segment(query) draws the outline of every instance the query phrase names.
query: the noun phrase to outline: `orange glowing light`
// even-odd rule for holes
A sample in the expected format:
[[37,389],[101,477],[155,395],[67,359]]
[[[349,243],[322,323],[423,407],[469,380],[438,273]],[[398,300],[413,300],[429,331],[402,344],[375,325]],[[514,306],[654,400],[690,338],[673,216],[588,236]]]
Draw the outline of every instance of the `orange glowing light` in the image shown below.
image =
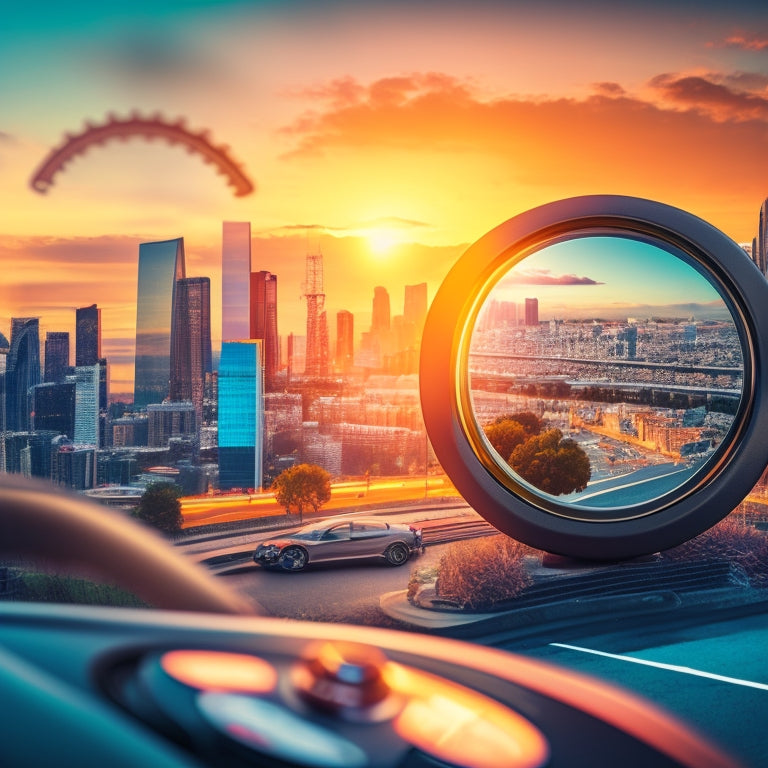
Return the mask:
[[391,689],[407,697],[408,703],[394,721],[394,728],[400,736],[433,757],[464,768],[539,768],[547,763],[549,755],[548,744],[542,733],[530,722],[512,710],[485,696],[464,687],[416,670],[389,663],[383,673]]
[[277,686],[277,672],[271,664],[259,658],[245,654],[199,650],[178,650],[165,653],[161,659],[161,666],[166,673],[182,684],[205,691],[250,693],[255,694],[268,693]]

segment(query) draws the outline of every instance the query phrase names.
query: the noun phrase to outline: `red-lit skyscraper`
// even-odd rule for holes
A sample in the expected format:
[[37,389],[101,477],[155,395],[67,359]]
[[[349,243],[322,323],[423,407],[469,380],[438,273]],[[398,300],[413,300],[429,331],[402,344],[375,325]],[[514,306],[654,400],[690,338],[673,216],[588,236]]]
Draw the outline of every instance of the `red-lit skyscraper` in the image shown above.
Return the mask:
[[280,355],[277,319],[277,276],[267,271],[251,272],[250,279],[250,339],[262,339],[263,343],[262,353],[264,361],[265,391],[274,391],[276,378],[280,363]]
[[101,310],[94,304],[86,307],[76,309],[75,366],[88,366],[97,364],[101,356]]
[[525,298],[525,326],[539,326],[538,302],[538,298]]
[[63,382],[69,371],[69,332],[47,332],[45,340],[44,380],[46,383],[57,382]]
[[323,285],[323,265],[322,254],[306,254],[306,278],[304,295],[307,303],[306,361],[305,374],[311,377],[322,377],[328,375],[328,338],[327,317],[324,307],[325,297]]

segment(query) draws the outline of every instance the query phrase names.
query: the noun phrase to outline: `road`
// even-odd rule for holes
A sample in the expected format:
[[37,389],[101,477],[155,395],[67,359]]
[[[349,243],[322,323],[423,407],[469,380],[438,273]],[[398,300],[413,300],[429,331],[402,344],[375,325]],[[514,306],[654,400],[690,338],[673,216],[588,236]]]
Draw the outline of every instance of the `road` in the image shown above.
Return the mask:
[[[323,507],[323,511],[333,511],[419,500],[458,496],[450,480],[443,476],[426,477],[402,476],[389,478],[375,478],[370,481],[356,480],[332,484],[331,499]],[[185,498],[181,499],[184,528],[284,514],[284,508],[277,504],[272,493],[265,492],[248,495]]]
[[316,566],[298,573],[266,571],[255,565],[220,577],[231,587],[240,593],[259,602],[269,615],[280,617],[319,621],[359,621],[367,616],[379,616],[379,599],[382,594],[407,588],[412,569],[437,563],[446,545],[427,547],[425,554],[413,558],[404,566],[392,567],[376,562],[361,564],[347,564]]

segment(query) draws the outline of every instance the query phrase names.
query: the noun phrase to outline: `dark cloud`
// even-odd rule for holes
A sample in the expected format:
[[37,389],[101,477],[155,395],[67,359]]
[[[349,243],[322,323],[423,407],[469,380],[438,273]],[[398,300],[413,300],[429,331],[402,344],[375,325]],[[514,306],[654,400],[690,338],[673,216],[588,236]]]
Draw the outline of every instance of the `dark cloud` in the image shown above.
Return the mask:
[[3,131],[0,131],[0,142],[8,143],[12,143],[15,141],[15,137],[13,135]]
[[717,82],[708,77],[671,74],[661,74],[650,80],[650,85],[657,90],[664,100],[682,108],[698,110],[718,120],[742,121],[755,120],[768,120],[768,97],[747,91],[739,90],[723,83]]
[[593,88],[596,93],[602,95],[609,97],[617,97],[626,95],[626,91],[619,83],[613,82],[601,82],[599,83],[594,83]]
[[580,277],[572,274],[566,275],[554,275],[547,271],[527,271],[519,270],[508,276],[502,281],[504,285],[528,285],[551,286],[586,286],[603,285],[604,283],[585,276]]
[[139,243],[156,238],[113,236],[63,238],[34,236],[22,238],[5,237],[0,245],[0,257],[3,263],[21,258],[25,261],[36,260],[42,264],[47,263],[80,265],[87,264],[137,264]]

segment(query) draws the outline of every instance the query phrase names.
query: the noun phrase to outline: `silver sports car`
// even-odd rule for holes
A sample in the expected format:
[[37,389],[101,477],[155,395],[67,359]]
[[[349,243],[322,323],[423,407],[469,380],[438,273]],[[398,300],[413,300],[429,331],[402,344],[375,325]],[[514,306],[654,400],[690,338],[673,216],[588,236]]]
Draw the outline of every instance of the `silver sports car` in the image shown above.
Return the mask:
[[355,559],[382,558],[389,564],[395,566],[403,565],[412,555],[423,550],[421,529],[413,525],[389,523],[378,518],[358,518],[353,520],[327,520],[307,525],[294,532],[262,542],[255,551],[253,556],[254,562],[268,568],[279,568],[291,571],[298,571],[310,564],[332,561]]

